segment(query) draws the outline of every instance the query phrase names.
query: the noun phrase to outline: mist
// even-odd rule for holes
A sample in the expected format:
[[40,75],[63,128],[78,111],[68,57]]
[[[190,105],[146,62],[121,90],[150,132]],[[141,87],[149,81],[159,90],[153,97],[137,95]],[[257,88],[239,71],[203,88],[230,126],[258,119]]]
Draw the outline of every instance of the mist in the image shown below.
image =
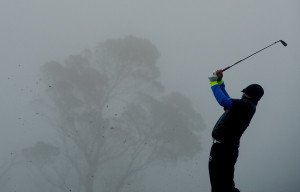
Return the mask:
[[183,191],[196,192],[210,192],[208,168],[208,157],[212,141],[211,136],[212,128],[222,112],[211,92],[207,77],[215,70],[225,67],[280,39],[287,41],[288,47],[276,45],[244,61],[224,73],[224,79],[228,93],[234,98],[240,98],[242,89],[252,83],[259,83],[265,89],[265,95],[258,105],[256,114],[241,140],[240,153],[236,167],[235,178],[237,187],[242,191],[249,192],[255,191],[296,192],[300,190],[300,152],[296,143],[300,132],[298,122],[300,118],[298,81],[300,44],[299,33],[300,3],[294,0],[280,1],[196,1],[156,1],[134,0],[115,1],[73,0],[15,1],[1,0],[0,5],[0,53],[1,93],[0,178],[0,191],[58,191],[90,192],[94,191],[121,192]]

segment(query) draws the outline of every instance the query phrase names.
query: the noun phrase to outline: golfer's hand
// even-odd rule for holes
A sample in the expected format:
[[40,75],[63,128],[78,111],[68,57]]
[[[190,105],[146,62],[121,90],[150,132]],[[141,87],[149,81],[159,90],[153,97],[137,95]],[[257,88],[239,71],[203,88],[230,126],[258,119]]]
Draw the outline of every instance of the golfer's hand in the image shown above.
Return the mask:
[[218,80],[218,75],[217,77],[216,72],[215,72],[207,78],[210,80],[208,81],[213,82]]
[[221,81],[223,77],[223,71],[221,68],[219,71],[218,69],[215,73],[217,77],[217,81]]

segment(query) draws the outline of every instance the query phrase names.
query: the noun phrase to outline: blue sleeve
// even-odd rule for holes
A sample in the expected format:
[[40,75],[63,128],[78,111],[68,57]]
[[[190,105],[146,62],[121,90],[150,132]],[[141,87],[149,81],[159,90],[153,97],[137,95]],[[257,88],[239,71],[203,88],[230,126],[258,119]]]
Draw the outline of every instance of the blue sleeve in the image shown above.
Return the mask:
[[216,83],[211,83],[211,88],[216,99],[219,104],[226,109],[230,109],[231,108],[233,104],[232,100],[225,89],[225,86],[223,82],[224,81]]
[[220,85],[220,87],[222,91],[226,97],[230,98],[230,97],[225,88],[225,84],[223,81]]

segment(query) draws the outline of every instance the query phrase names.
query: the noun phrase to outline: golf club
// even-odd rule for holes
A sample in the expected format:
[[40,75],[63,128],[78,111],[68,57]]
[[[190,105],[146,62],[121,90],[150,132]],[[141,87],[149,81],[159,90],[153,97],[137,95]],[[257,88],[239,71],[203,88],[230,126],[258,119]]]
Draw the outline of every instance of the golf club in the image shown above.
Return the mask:
[[256,52],[250,55],[245,58],[240,60],[233,64],[223,69],[222,70],[223,73],[225,71],[237,64],[245,60],[258,53],[269,47],[274,45],[279,42],[284,46],[287,46],[287,43],[282,40],[279,40],[275,42]]

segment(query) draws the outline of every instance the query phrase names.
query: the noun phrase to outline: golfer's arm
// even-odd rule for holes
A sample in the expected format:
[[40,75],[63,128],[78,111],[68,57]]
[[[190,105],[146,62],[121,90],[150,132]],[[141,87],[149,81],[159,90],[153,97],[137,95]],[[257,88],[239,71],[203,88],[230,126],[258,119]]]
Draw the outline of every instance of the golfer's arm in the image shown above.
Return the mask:
[[225,89],[225,85],[223,81],[215,81],[210,83],[211,87],[211,88],[216,99],[219,104],[226,109],[230,109],[232,106],[232,100]]

